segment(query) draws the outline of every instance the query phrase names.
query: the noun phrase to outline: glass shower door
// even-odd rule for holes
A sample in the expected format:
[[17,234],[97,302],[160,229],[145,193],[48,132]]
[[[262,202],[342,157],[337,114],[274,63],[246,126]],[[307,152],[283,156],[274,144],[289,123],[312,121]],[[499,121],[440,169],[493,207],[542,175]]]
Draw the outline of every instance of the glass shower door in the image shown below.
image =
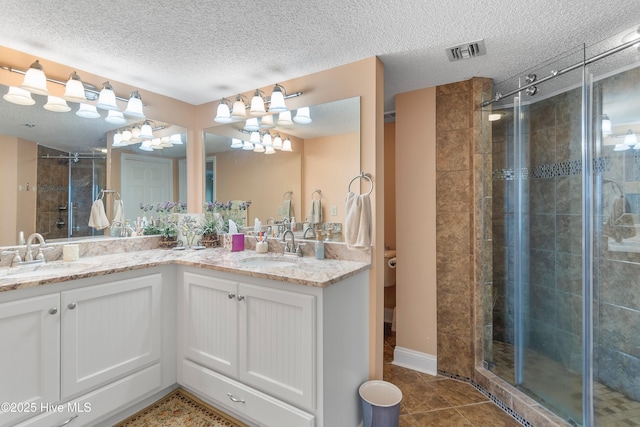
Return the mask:
[[69,196],[68,211],[69,237],[78,237],[91,236],[95,234],[95,230],[88,226],[89,217],[92,204],[99,192],[99,188],[103,188],[106,181],[106,161],[103,159],[81,159],[75,162],[70,160],[69,175]]

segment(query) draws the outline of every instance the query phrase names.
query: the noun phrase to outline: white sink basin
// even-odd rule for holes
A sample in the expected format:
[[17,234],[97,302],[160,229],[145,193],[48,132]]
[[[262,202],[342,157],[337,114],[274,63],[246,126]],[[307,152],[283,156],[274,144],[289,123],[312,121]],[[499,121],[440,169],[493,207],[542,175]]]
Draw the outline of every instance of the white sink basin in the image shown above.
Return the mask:
[[58,276],[64,276],[73,274],[77,272],[88,268],[88,264],[78,263],[50,263],[27,265],[7,268],[0,271],[0,279],[25,279],[43,276],[49,276],[53,275]]
[[295,261],[290,259],[279,258],[269,257],[249,257],[251,258],[246,258],[240,261],[243,264],[247,266],[265,268],[271,268],[275,267],[279,268],[286,267],[293,267],[297,265]]

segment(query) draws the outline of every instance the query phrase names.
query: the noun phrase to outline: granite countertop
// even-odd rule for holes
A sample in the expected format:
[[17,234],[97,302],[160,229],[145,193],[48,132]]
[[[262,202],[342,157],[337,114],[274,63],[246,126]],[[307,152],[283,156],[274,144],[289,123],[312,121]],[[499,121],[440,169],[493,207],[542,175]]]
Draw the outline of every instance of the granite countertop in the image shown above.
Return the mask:
[[369,268],[371,264],[367,262],[332,259],[317,260],[313,257],[303,257],[285,256],[281,253],[271,252],[260,254],[252,250],[233,252],[226,251],[220,248],[198,250],[173,250],[151,249],[103,255],[82,257],[73,262],[53,261],[38,265],[11,267],[0,267],[0,292],[122,272],[165,265],[177,264],[227,272],[309,286],[326,287]]

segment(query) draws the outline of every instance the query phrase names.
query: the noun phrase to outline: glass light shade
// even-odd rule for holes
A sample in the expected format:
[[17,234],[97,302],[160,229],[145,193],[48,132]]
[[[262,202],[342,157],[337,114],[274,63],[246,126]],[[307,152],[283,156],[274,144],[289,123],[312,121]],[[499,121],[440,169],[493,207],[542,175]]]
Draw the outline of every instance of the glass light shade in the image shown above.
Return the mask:
[[265,147],[268,146],[272,146],[272,138],[271,136],[268,132],[264,134],[262,139],[262,143]]
[[265,147],[263,145],[259,144],[255,144],[253,152],[261,153],[265,152]]
[[269,155],[270,154],[275,154],[276,152],[273,146],[267,146],[265,149],[265,154]]
[[247,151],[252,150],[254,149],[254,145],[250,142],[248,141],[244,141],[242,149]]
[[118,125],[122,125],[126,123],[126,120],[122,112],[114,110],[109,110],[108,113],[107,118],[106,116],[105,121],[109,123]]
[[270,100],[269,112],[280,112],[288,110],[285,103],[284,95],[282,86],[276,84],[273,89]]
[[142,139],[151,139],[155,136],[153,136],[153,131],[148,121],[145,121],[140,130],[138,137]]
[[99,94],[98,100],[96,104],[97,108],[108,110],[113,110],[120,111],[116,103],[116,97],[112,87],[108,81],[103,84],[102,89]]
[[245,123],[244,130],[251,132],[256,131],[258,131],[260,128],[258,121],[258,118],[248,118]]
[[265,107],[264,104],[264,99],[263,99],[259,90],[256,90],[253,97],[251,101],[250,112],[252,114],[261,114],[266,113]]
[[603,114],[602,117],[601,127],[603,135],[611,135],[612,133],[612,123],[608,116],[609,115]]
[[243,146],[244,145],[242,140],[236,138],[232,138],[232,142],[230,146],[232,148],[242,148]]
[[118,131],[113,136],[113,142],[112,146],[120,146],[127,145],[122,143],[123,138],[122,134]]
[[20,87],[21,88],[35,94],[44,95],[48,95],[48,92],[46,84],[46,78],[43,68],[37,59],[30,67],[25,74],[23,82]]
[[144,118],[143,107],[142,101],[138,91],[133,91],[130,95],[124,114],[130,116],[135,117]]
[[632,147],[623,143],[622,144],[618,144],[614,147],[613,151],[617,152],[629,150]]
[[124,130],[122,133],[122,142],[126,142],[129,143],[132,137],[132,135],[131,131],[127,130]]
[[280,113],[279,112],[277,124],[280,125],[284,126],[293,125],[293,124],[290,111],[285,111]]
[[239,98],[234,102],[231,114],[231,118],[234,119],[244,119],[246,116],[246,107],[242,99]]
[[65,91],[63,97],[65,99],[68,101],[78,103],[87,102],[84,86],[80,78],[75,71],[70,75],[70,76],[65,86]]
[[295,117],[293,119],[294,122],[300,124],[308,124],[312,122],[312,120],[310,116],[310,111],[309,107],[302,107],[302,108],[297,109]]
[[277,149],[281,150],[283,146],[283,142],[279,134],[276,134],[276,135],[273,140],[272,145],[274,149]]
[[153,149],[151,145],[152,144],[152,140],[145,140],[140,144],[139,149],[145,151],[149,151],[149,152],[153,151]]
[[8,92],[2,97],[7,101],[14,104],[21,105],[34,105],[35,101],[32,97],[30,92],[15,86],[10,86]]
[[219,123],[228,123],[232,122],[232,120],[230,114],[230,110],[226,100],[224,98],[220,103],[217,108],[217,112],[216,116],[213,120]]
[[95,119],[100,117],[100,115],[97,111],[95,106],[90,104],[82,103],[81,103],[76,115],[83,118]]
[[630,129],[624,137],[624,139],[623,144],[629,146],[633,146],[638,143],[635,133],[633,133]]
[[271,129],[275,127],[274,122],[274,116],[272,115],[266,115],[261,117],[260,124],[260,128],[267,129]]
[[139,126],[137,125],[135,125],[132,130],[131,132],[132,134],[132,140],[135,139],[141,139],[140,134],[141,134],[141,130]]
[[259,144],[261,141],[259,132],[255,131],[251,133],[249,141],[252,143],[257,144]]
[[638,144],[637,144],[632,148],[635,150],[640,150],[640,143]]
[[183,145],[183,143],[182,138],[180,134],[174,134],[170,136],[170,142],[174,145]]
[[48,100],[44,107],[46,110],[54,112],[67,112],[71,110],[71,109],[68,105],[65,100],[59,97],[48,95]]
[[283,151],[292,151],[292,148],[290,139],[287,137],[283,142],[282,152]]
[[151,140],[151,148],[155,150],[163,149],[162,143],[160,139],[161,138],[155,138]]
[[168,136],[160,138],[160,146],[164,148],[169,148],[173,147],[172,143],[170,142],[170,138],[171,137]]

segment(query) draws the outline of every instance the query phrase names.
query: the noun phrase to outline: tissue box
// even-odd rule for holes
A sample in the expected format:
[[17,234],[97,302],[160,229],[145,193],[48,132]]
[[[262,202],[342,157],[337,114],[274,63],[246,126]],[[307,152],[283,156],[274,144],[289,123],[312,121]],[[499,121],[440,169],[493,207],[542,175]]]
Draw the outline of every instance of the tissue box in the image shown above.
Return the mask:
[[235,234],[224,234],[223,248],[228,251],[244,251],[244,233],[237,233]]

